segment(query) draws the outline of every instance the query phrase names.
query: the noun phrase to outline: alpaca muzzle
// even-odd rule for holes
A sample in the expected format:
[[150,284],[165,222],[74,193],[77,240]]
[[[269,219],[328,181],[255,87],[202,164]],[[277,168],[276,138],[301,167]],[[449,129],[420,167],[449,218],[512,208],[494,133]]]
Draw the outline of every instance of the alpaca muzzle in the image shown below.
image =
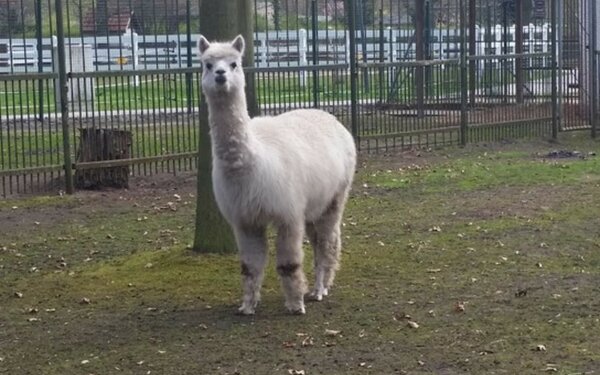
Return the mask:
[[222,85],[223,84],[225,84],[227,80],[224,74],[225,74],[225,71],[221,70],[216,71],[217,75],[215,78],[215,82]]

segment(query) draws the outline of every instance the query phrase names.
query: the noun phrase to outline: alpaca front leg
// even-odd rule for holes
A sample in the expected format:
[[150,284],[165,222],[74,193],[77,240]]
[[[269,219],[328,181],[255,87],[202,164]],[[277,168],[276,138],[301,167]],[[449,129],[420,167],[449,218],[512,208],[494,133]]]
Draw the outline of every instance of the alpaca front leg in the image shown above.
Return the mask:
[[303,226],[280,226],[277,239],[277,270],[281,278],[282,285],[286,300],[285,306],[291,312],[297,314],[305,314],[304,295],[307,291],[307,282],[302,268],[303,258],[302,244],[303,236]]
[[244,315],[251,315],[255,313],[256,306],[260,300],[260,291],[262,284],[266,262],[267,248],[266,231],[264,227],[259,228],[236,228],[234,231],[240,254],[243,291],[242,306],[237,310]]

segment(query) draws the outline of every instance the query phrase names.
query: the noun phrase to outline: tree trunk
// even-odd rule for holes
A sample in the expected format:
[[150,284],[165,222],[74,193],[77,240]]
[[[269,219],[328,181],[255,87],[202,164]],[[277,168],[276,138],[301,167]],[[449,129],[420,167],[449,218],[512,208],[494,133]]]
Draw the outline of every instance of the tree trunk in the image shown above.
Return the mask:
[[[207,105],[203,97],[200,104],[200,123],[197,194],[196,225],[193,249],[198,252],[234,252],[236,248],[234,239],[228,224],[221,215],[216,204],[212,187],[211,166],[212,167]],[[200,33],[210,41],[215,40],[231,40],[239,34],[243,35],[246,41],[246,50],[243,62],[244,66],[254,66],[252,0],[229,0],[227,1],[202,1],[200,9]],[[254,77],[247,75],[246,92],[250,116],[258,114],[255,92]]]
[[[81,128],[80,131],[80,137],[79,148],[77,152],[77,162],[91,162],[117,160],[130,158],[130,152],[132,141],[132,135],[130,131],[111,129]],[[75,175],[75,186],[80,189],[97,189],[106,187],[123,188],[128,188],[129,166],[108,166],[99,168],[81,169],[77,169]]]

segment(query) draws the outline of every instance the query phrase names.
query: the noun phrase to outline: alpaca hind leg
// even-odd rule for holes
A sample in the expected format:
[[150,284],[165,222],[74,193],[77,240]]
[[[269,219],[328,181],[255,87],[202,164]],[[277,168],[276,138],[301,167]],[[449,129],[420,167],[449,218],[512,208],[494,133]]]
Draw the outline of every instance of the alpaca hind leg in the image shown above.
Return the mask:
[[[317,250],[318,248],[318,235],[317,230],[314,223],[306,222],[306,228],[307,236],[312,247],[314,251],[313,264],[315,275],[315,283],[314,290],[322,290],[324,287],[324,271],[323,267],[318,267],[321,263],[320,254]],[[316,294],[313,290],[310,295],[310,296],[316,299]],[[322,297],[319,299],[317,300],[322,300]]]
[[267,256],[267,247],[266,230],[263,226],[258,228],[236,228],[234,231],[240,255],[243,292],[242,304],[238,311],[244,315],[251,315],[255,313],[256,306],[260,300],[260,291],[263,279]]
[[277,249],[277,271],[281,278],[282,285],[286,300],[285,305],[290,312],[298,314],[305,314],[304,295],[307,291],[307,282],[302,268],[303,260],[302,242],[304,233],[302,225],[291,226],[287,225],[279,226],[276,245]]
[[313,244],[315,259],[315,285],[310,297],[320,302],[327,295],[335,277],[335,273],[339,266],[341,251],[341,222],[343,209],[346,198],[346,194],[342,194],[334,199],[324,214],[314,223],[314,227],[316,234],[316,240]]

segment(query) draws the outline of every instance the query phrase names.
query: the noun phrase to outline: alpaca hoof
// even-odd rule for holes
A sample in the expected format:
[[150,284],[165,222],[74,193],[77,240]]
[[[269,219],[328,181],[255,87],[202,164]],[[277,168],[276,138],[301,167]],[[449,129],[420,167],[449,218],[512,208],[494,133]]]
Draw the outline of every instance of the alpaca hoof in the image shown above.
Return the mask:
[[291,310],[288,311],[293,315],[305,315],[306,313],[304,306],[302,308],[294,310],[289,309]]
[[306,312],[305,307],[303,303],[300,303],[300,305],[294,304],[295,305],[287,304],[286,302],[286,307],[291,314],[294,315],[304,315]]
[[254,315],[255,313],[255,307],[246,305],[247,304],[243,304],[242,306],[238,308],[238,314],[241,315]]
[[320,294],[316,291],[314,291],[309,294],[309,299],[311,299],[313,301],[319,301],[319,302],[323,300],[323,294]]
[[309,295],[310,298],[315,301],[322,301],[323,299],[323,297],[328,296],[328,289],[326,288],[322,288],[324,289],[316,289],[312,291]]

